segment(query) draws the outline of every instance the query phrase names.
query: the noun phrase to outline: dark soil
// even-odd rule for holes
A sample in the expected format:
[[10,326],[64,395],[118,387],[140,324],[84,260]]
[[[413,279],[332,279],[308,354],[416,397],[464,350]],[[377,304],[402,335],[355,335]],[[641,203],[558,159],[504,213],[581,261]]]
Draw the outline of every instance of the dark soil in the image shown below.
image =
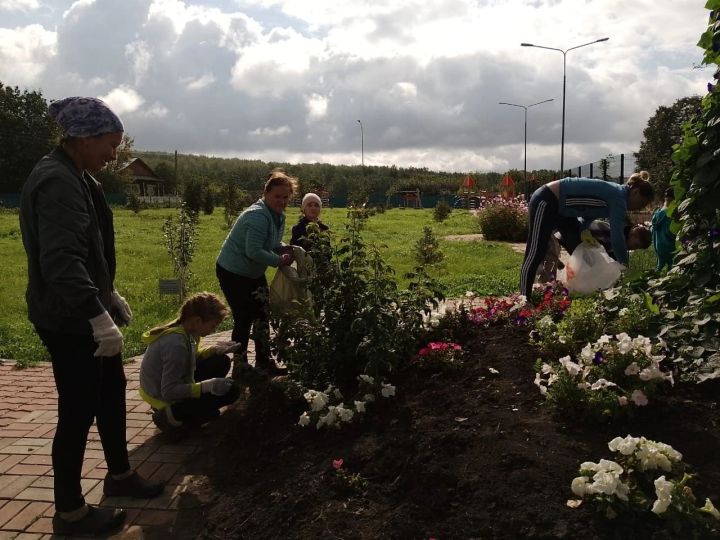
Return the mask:
[[[416,366],[397,381],[398,396],[377,404],[362,423],[334,433],[296,426],[300,410],[279,406],[269,397],[225,413],[207,435],[216,437],[217,445],[202,462],[190,465],[191,473],[208,475],[206,480],[193,484],[181,507],[176,537],[219,539],[264,538],[423,539],[479,538],[484,539],[552,538],[689,538],[688,534],[671,533],[655,515],[644,521],[609,521],[593,512],[587,504],[573,510],[565,505],[573,495],[569,488],[581,462],[613,457],[606,444],[615,436],[636,435],[671,444],[699,474],[694,489],[701,506],[706,495],[720,505],[720,438],[717,409],[718,385],[678,388],[664,404],[642,411],[642,416],[613,427],[578,425],[553,415],[532,383],[537,351],[528,344],[524,328],[485,328],[470,347],[471,357],[458,369],[430,369]],[[332,459],[343,458],[344,478],[332,468]]]

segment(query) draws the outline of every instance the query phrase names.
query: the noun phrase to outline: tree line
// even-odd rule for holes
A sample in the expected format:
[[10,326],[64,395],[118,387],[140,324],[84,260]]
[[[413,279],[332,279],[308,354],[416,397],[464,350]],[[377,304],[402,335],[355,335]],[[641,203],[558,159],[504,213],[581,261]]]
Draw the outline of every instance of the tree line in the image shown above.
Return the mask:
[[[301,193],[325,187],[332,195],[361,200],[372,194],[385,194],[418,189],[425,195],[450,195],[460,192],[464,178],[468,173],[475,179],[477,191],[499,192],[503,173],[474,171],[458,173],[431,170],[425,167],[334,165],[326,163],[306,163],[296,164],[237,158],[222,158],[200,155],[175,154],[166,152],[135,150],[133,139],[126,134],[120,149],[117,163],[97,175],[108,193],[123,193],[131,177],[121,168],[133,156],[142,158],[166,184],[166,193],[179,192],[189,183],[198,183],[219,194],[231,187],[254,195],[261,189],[268,171],[279,166],[301,179]],[[39,90],[21,90],[17,87],[6,86],[0,81],[0,193],[17,193],[37,161],[58,143],[61,132],[47,113],[47,102]],[[635,156],[638,167],[649,171],[659,193],[668,185],[673,146],[681,141],[682,126],[699,113],[700,97],[688,97],[677,100],[671,107],[661,106],[649,120],[644,132],[644,140]],[[525,184],[523,170],[513,169],[506,172],[514,181],[516,193],[532,192],[538,186],[560,177],[559,171],[544,169],[527,172],[528,185]]]

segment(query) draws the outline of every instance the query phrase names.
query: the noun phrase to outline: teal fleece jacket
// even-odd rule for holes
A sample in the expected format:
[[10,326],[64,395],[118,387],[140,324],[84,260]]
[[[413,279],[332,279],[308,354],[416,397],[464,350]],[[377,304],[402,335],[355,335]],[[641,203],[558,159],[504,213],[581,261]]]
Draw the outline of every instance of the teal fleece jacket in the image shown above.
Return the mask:
[[284,234],[285,214],[276,214],[267,207],[262,198],[241,213],[224,242],[217,259],[217,264],[228,271],[246,277],[256,279],[264,274],[268,266],[278,267],[280,258],[277,252],[281,246],[281,240]]

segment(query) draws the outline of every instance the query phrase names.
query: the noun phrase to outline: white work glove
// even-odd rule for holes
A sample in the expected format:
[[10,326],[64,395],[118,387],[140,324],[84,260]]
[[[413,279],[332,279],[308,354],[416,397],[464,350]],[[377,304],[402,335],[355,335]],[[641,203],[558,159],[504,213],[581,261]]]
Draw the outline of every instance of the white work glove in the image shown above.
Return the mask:
[[201,392],[205,394],[209,393],[216,396],[223,396],[227,394],[234,385],[233,379],[229,378],[212,378],[201,382]]
[[280,266],[288,266],[292,264],[294,260],[294,256],[290,253],[283,253],[280,257],[279,267]]
[[218,343],[213,346],[213,353],[217,355],[230,354],[234,353],[240,350],[242,346],[242,344],[231,341],[227,341]]
[[93,337],[98,346],[94,354],[95,357],[111,357],[117,355],[122,351],[123,343],[123,335],[115,324],[107,311],[93,318],[89,319],[93,332]]
[[127,301],[117,291],[113,290],[111,294],[111,306],[110,310],[117,323],[122,326],[127,325],[132,321],[133,314]]

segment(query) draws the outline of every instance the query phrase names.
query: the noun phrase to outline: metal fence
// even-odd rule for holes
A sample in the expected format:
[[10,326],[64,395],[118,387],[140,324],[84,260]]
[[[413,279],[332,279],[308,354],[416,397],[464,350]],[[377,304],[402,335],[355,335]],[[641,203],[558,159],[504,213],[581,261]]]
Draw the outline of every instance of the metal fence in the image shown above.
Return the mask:
[[581,177],[601,179],[608,181],[614,181],[618,183],[624,183],[630,175],[636,172],[637,166],[633,152],[628,154],[609,155],[602,159],[595,162],[574,167],[565,171],[565,175],[571,177]]

